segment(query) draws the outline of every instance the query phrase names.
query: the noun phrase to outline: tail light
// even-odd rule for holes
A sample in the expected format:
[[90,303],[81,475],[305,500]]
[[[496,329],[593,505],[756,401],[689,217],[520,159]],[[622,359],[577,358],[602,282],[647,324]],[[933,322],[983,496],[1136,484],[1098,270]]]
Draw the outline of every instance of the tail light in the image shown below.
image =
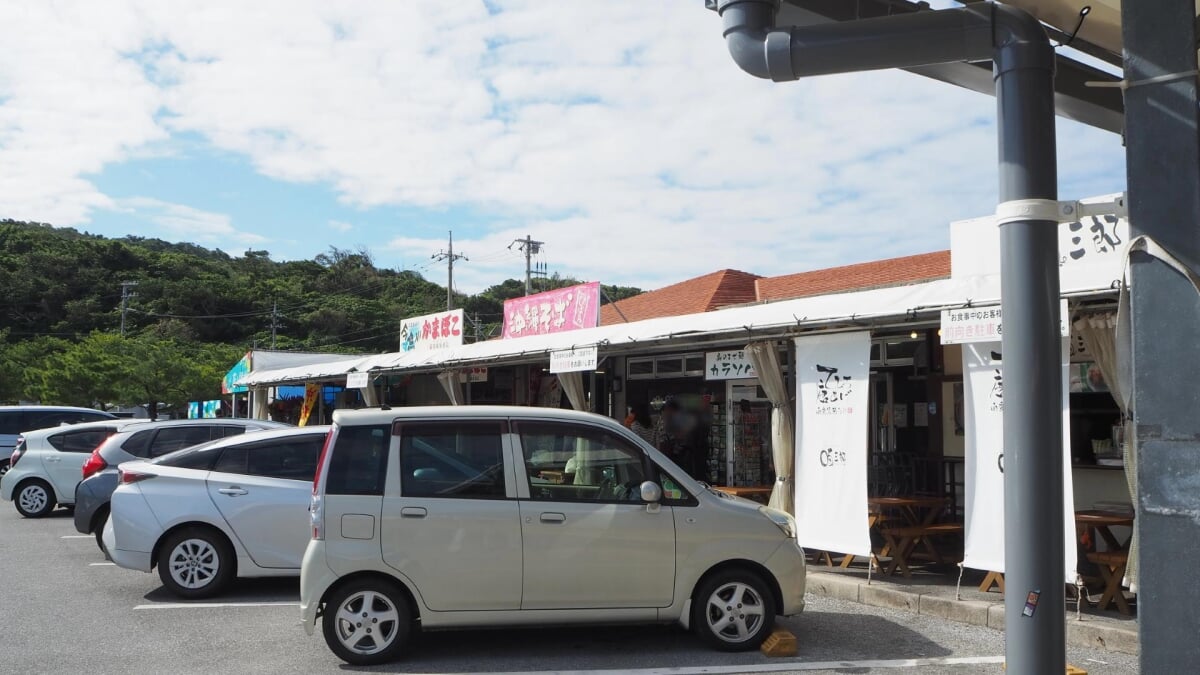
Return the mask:
[[122,469],[118,468],[119,482],[121,484],[131,484],[155,477],[155,474]]
[[108,464],[99,453],[99,449],[95,449],[91,454],[89,458],[82,467],[82,477],[86,479],[98,472],[107,468]]
[[23,436],[17,436],[16,443],[13,452],[10,457],[10,469],[15,466],[26,448],[26,442]]
[[324,540],[324,526],[323,499],[321,493],[325,464],[336,434],[336,426],[328,432],[315,471],[312,496],[310,504],[310,516],[312,527],[312,540]]

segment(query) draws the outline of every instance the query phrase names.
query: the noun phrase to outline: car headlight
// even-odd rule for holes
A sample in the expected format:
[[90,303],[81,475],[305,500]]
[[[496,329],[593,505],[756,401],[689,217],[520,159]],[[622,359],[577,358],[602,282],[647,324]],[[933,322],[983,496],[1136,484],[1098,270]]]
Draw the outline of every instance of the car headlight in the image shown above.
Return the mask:
[[783,531],[788,538],[796,538],[797,532],[795,519],[790,515],[785,512],[765,506],[759,508],[758,511],[770,520]]

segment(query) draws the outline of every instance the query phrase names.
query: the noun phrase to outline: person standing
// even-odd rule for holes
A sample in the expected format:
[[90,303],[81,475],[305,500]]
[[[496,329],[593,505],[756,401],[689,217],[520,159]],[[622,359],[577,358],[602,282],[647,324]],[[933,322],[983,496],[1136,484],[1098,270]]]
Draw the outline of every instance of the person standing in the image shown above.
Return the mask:
[[645,441],[657,447],[656,440],[656,431],[655,426],[650,417],[648,404],[644,403],[637,403],[631,406],[630,418],[632,418],[627,426],[636,434]]

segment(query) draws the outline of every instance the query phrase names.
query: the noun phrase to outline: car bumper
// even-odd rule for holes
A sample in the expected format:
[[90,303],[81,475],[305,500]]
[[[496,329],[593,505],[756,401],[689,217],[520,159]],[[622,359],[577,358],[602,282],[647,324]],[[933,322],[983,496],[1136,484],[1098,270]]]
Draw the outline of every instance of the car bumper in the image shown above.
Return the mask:
[[104,472],[88,478],[77,485],[75,493],[75,500],[74,523],[78,533],[89,534],[93,532],[93,518],[100,509],[108,507],[112,494],[118,483],[118,475],[114,472]]
[[107,552],[112,562],[121,567],[146,572],[150,572],[152,568],[151,552],[146,552],[125,550],[117,548],[113,522],[111,518],[105,524],[102,534],[102,538]]
[[772,573],[779,584],[783,603],[776,613],[786,616],[792,616],[803,611],[805,604],[804,598],[806,590],[806,564],[804,552],[795,539],[788,539],[765,563],[765,567]]
[[0,477],[0,497],[5,501],[12,501],[14,489],[17,481],[12,469]]
[[338,575],[331,570],[326,561],[325,550],[325,542],[321,540],[312,540],[306,549],[301,568],[300,599],[301,619],[304,630],[309,636],[315,632],[317,616],[321,601],[329,587],[338,580]]

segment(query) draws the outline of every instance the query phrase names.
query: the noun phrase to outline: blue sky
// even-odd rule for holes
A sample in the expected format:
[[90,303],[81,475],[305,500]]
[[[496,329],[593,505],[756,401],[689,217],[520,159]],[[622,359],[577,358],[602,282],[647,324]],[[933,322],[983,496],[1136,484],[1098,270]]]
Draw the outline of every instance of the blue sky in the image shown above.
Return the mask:
[[[524,257],[508,244],[527,234],[546,243],[540,261],[551,271],[586,280],[653,288],[726,267],[773,275],[947,248],[949,221],[989,214],[996,201],[995,99],[901,72],[862,73],[779,84],[754,80],[734,67],[721,40],[719,18],[696,0],[583,2],[325,3],[316,0],[182,3],[124,0],[99,3],[24,0],[0,6],[0,10],[0,217],[49,222],[109,236],[135,235],[192,242],[231,253],[265,249],[276,259],[310,258],[332,247],[368,250],[381,267],[414,269],[443,284],[446,267],[431,262],[453,229],[456,250],[469,256],[454,269],[457,290],[469,293],[524,273]],[[1124,156],[1118,135],[1058,121],[1061,196],[1075,198],[1124,190]]]

